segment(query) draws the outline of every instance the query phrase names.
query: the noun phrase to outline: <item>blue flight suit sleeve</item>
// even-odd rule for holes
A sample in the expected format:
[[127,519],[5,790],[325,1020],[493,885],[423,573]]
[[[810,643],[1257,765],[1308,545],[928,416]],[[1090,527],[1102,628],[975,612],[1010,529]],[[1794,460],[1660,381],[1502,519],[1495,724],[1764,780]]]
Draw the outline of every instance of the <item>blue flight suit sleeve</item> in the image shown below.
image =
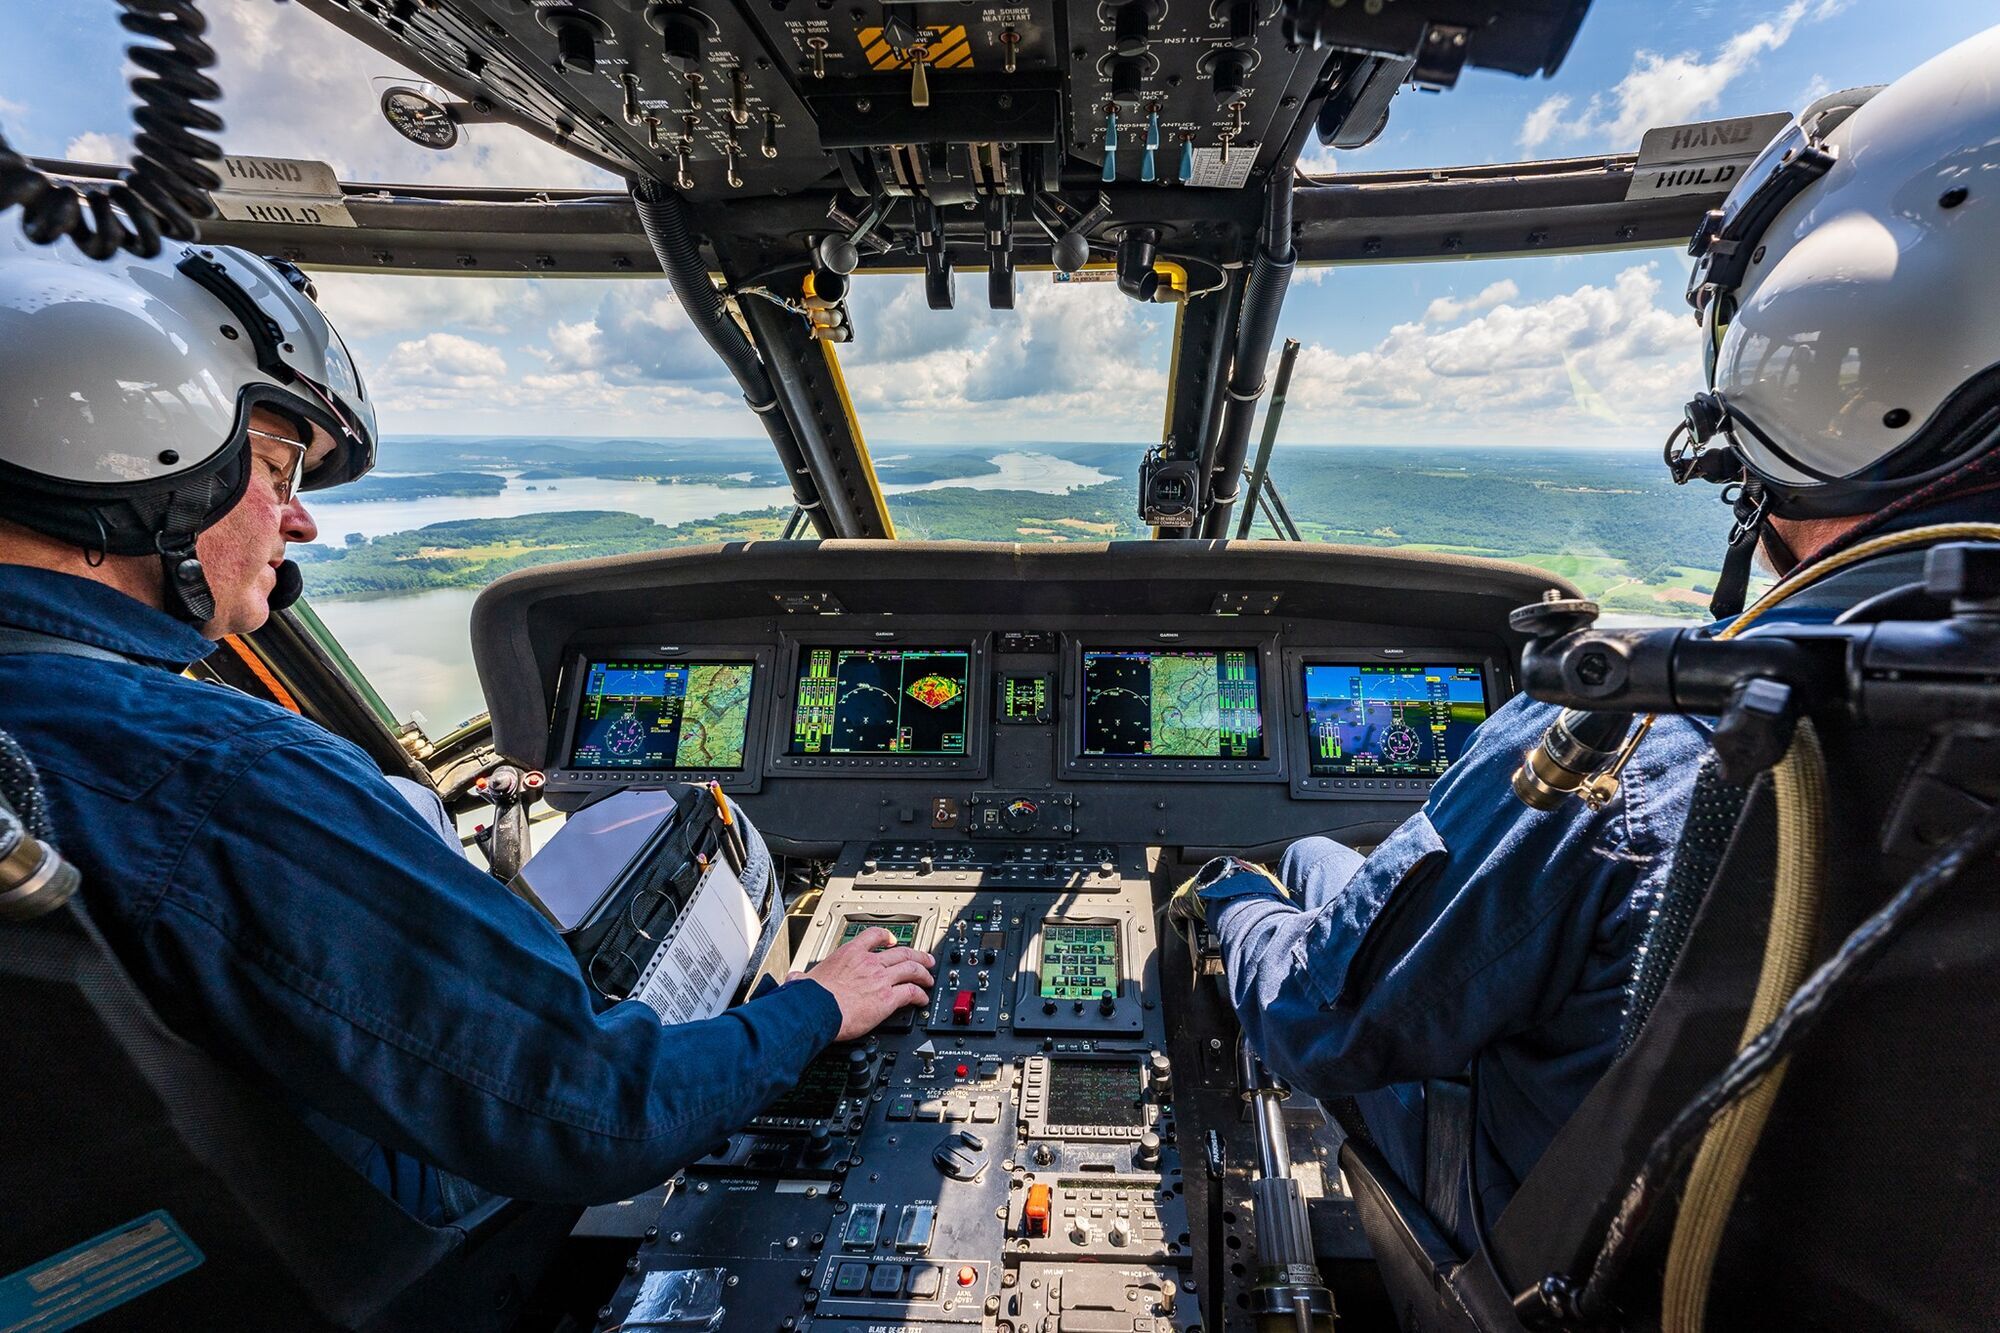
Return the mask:
[[169,1024],[236,1065],[267,1072],[291,1100],[496,1193],[534,1200],[594,1204],[651,1188],[706,1151],[794,1083],[839,1031],[839,1007],[822,985],[802,979],[704,1022],[668,1027],[643,1002],[627,1001],[600,1013],[564,942],[531,908],[443,842],[352,745],[305,725],[257,729],[275,732],[184,799],[186,841],[160,849],[163,888],[139,940],[175,1002]]
[[[1327,884],[1288,884],[1295,902],[1285,902],[1260,875],[1227,875],[1203,892],[1221,943],[1231,995],[1249,1041],[1274,1071],[1320,1098],[1354,1094],[1409,1080],[1459,1075],[1483,1047],[1549,1019],[1570,995],[1593,958],[1622,957],[1665,875],[1666,853],[1682,822],[1685,784],[1657,782],[1666,765],[1697,763],[1704,737],[1688,719],[1662,718],[1627,768],[1620,795],[1601,812],[1573,799],[1554,812],[1534,812],[1512,796],[1509,779],[1521,756],[1541,735],[1557,710],[1521,697],[1494,713],[1457,764],[1436,784],[1429,802],[1363,860],[1348,850]],[[1575,1048],[1615,1042],[1618,1006],[1600,1005],[1588,1020],[1603,1032],[1564,1033]],[[1652,799],[1656,786],[1679,795],[1659,810]]]

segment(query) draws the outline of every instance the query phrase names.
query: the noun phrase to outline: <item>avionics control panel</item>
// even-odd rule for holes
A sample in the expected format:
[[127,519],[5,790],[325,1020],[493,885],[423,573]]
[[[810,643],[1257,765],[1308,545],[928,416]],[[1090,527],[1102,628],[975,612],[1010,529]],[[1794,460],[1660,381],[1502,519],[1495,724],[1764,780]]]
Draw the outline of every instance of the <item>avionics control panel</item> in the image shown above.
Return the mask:
[[1200,1323],[1172,1070],[1161,1005],[1160,960],[1143,847],[887,842],[848,847],[804,930],[790,966],[805,966],[865,930],[879,927],[937,957],[936,985],[927,1008],[902,1012],[865,1040],[828,1050],[794,1091],[682,1174],[600,1326],[633,1328],[672,1310],[676,1326],[862,1333],[864,1329],[1071,1329],[1174,1333]]

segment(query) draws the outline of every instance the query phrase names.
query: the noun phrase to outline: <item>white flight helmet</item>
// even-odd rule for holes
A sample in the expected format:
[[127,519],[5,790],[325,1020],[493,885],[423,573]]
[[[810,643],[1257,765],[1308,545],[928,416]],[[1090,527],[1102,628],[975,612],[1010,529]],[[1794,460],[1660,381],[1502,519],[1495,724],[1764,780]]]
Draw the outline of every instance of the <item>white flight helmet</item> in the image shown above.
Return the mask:
[[[1738,505],[1739,539],[1769,512],[1794,518],[1868,513],[1964,465],[2000,441],[2000,27],[1954,46],[1886,87],[1832,95],[1807,108],[1759,157],[1721,209],[1707,216],[1690,249],[1698,257],[1687,293],[1703,324],[1709,392],[1695,397],[1667,452],[1677,480],[1744,481],[1749,503]],[[1719,435],[1727,447],[1700,448]]]
[[[213,615],[212,599],[194,552],[194,537],[233,507],[248,484],[248,415],[258,405],[321,428],[335,443],[300,480],[306,490],[341,484],[368,472],[376,454],[376,415],[344,343],[313,301],[310,281],[294,266],[223,246],[171,245],[150,261],[122,253],[95,262],[69,246],[32,246],[14,228],[0,228],[0,505],[0,516],[97,553],[161,557],[170,610],[197,623]],[[282,569],[273,609],[297,597],[297,571]]]

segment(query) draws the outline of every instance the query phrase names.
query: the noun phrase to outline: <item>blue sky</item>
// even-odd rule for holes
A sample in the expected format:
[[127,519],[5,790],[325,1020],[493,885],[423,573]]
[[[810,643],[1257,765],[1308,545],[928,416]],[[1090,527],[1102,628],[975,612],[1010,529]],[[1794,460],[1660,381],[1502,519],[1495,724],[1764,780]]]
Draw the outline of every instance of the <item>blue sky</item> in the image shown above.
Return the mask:
[[[1280,331],[1305,342],[1284,430],[1288,442],[1569,444],[1654,447],[1697,382],[1694,329],[1680,298],[1686,259],[1671,249],[1613,254],[1315,270],[1294,287]],[[1564,67],[1548,81],[1470,71],[1450,94],[1398,96],[1385,135],[1364,151],[1311,156],[1314,170],[1355,171],[1631,150],[1647,125],[1797,108],[1824,90],[1892,79],[1996,18],[1984,0],[1597,0]],[[754,435],[740,400],[661,283],[330,276],[322,280],[323,299],[357,351],[389,432]],[[857,283],[847,377],[875,443],[1157,438],[1172,324],[1170,310],[1131,304],[1107,286],[1056,288],[1040,275],[1023,275],[1019,310],[986,311],[981,281],[960,282],[966,309],[932,313],[911,279],[885,278]],[[268,0],[207,0],[222,67],[229,151],[325,158],[348,180],[616,187],[618,182],[517,133],[487,126],[444,155],[407,147],[376,115],[369,79],[399,71],[294,5]],[[9,3],[0,30],[0,124],[14,144],[31,153],[109,160],[126,152],[129,124],[116,25],[103,0]]]

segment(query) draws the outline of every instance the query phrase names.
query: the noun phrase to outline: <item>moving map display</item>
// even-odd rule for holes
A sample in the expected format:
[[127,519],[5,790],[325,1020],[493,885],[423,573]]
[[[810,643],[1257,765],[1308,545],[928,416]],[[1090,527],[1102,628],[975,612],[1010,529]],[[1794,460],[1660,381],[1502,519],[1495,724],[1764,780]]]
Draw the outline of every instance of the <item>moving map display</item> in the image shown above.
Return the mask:
[[965,649],[808,647],[802,650],[792,733],[788,751],[791,755],[965,755],[970,656]]
[[1043,925],[1039,985],[1042,998],[1058,1000],[1090,1000],[1118,993],[1120,968],[1119,929],[1116,924],[1059,924],[1054,922]]
[[1487,716],[1480,666],[1464,663],[1444,666],[1307,664],[1304,668],[1305,717],[1312,775],[1361,775],[1438,776],[1465,751],[1474,730]]
[[716,771],[742,769],[754,671],[752,662],[687,662],[610,661],[587,663],[569,761],[570,767]]
[[1262,759],[1266,753],[1259,698],[1257,654],[1254,649],[1162,650],[1084,651],[1083,753],[1087,755],[1229,759]]

